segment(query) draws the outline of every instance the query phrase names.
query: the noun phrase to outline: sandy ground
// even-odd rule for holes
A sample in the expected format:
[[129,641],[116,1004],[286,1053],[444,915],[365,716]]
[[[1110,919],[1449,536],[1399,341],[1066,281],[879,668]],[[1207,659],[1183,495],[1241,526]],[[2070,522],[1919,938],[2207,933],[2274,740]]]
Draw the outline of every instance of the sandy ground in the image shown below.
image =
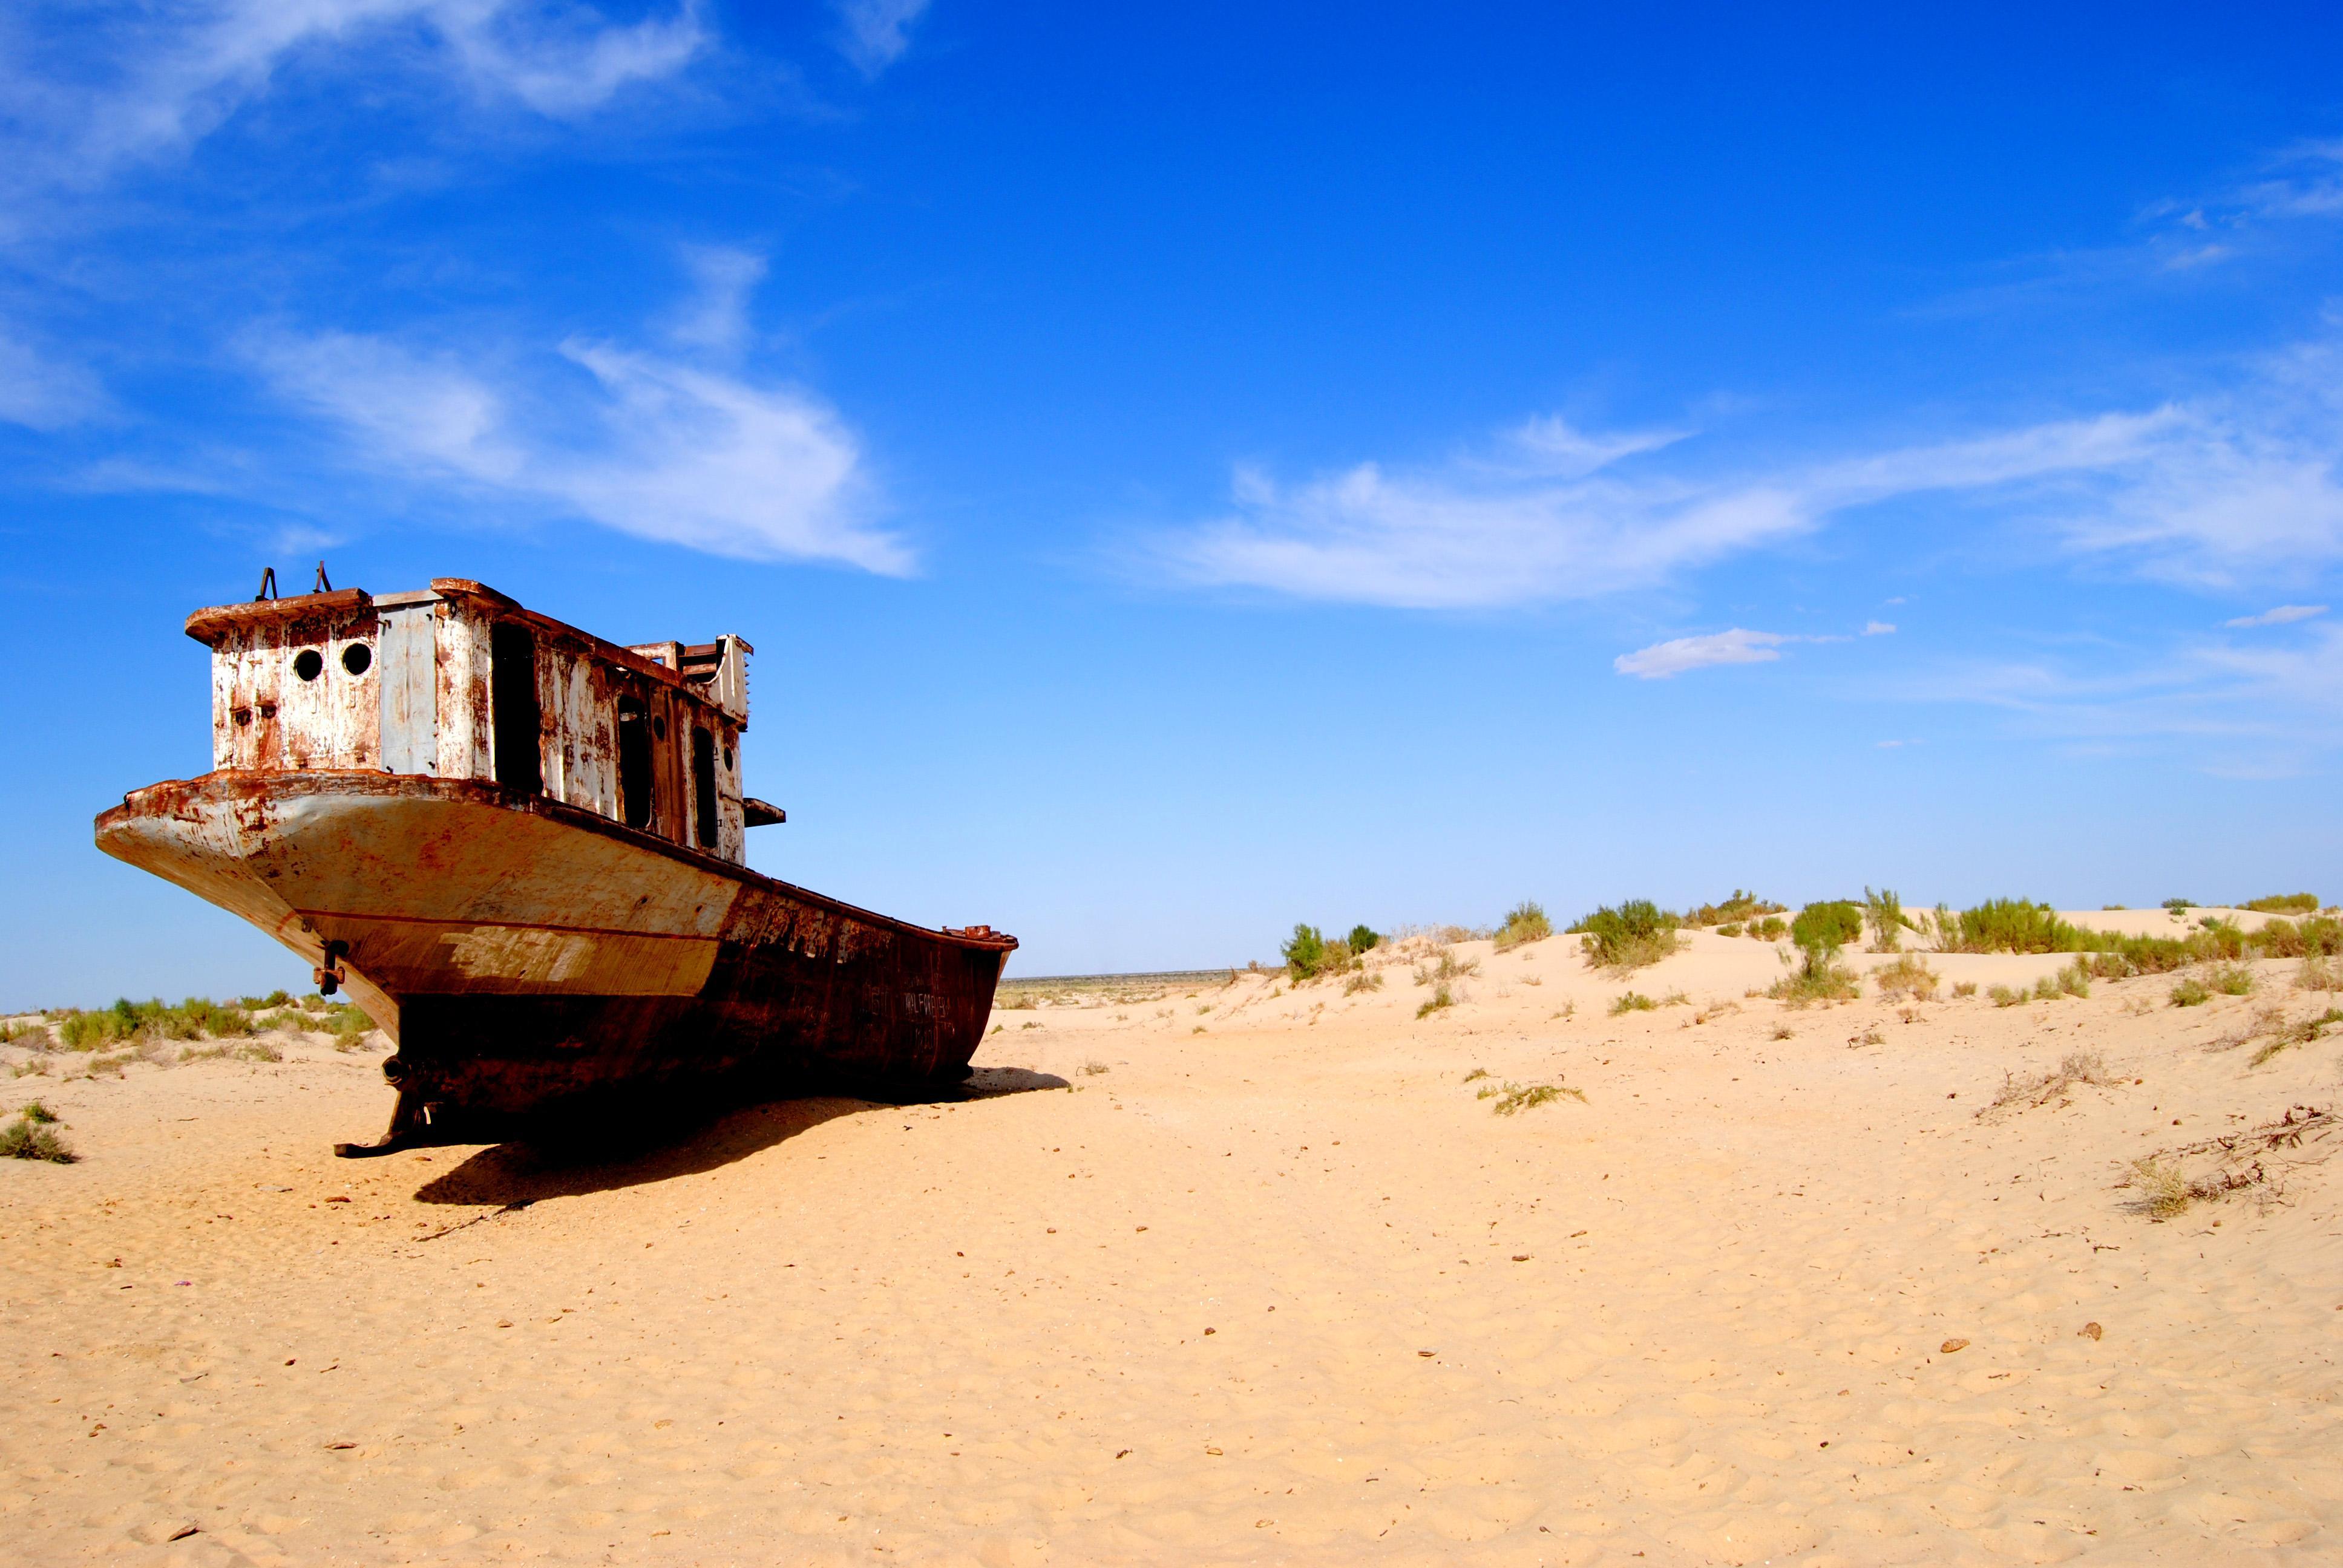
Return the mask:
[[[1459,1005],[1419,1020],[1414,953],[1378,954],[1379,991],[1247,978],[1226,988],[1000,1013],[970,1101],[901,1108],[830,1099],[746,1110],[663,1149],[602,1162],[505,1145],[337,1162],[329,1142],[377,1131],[390,1103],[371,1059],[305,1047],[276,1065],[218,1060],[81,1081],[0,1079],[0,1106],[40,1095],[85,1157],[72,1167],[0,1161],[1,1543],[24,1563],[2311,1563],[2343,1558],[2343,1196],[2327,1120],[2297,1145],[2282,1119],[2337,1101],[2336,1038],[2251,1065],[2246,1036],[2341,1002],[2265,962],[2257,994],[2173,1009],[2167,979],[2097,984],[2089,998],[1998,1009],[1983,998],[1788,1009],[1745,993],[1780,973],[1771,947],[1705,934],[1632,985],[1685,1003],[1614,1018],[1605,1006],[1631,982],[1586,969],[1567,938],[1501,955],[1467,942]],[[2190,1168],[2248,1183],[2159,1223],[2123,1182],[2139,1156],[2193,1146]],[[2002,1084],[2095,1050],[2114,1079],[1992,1109]],[[2055,960],[1936,956],[1946,980],[2029,981]],[[1509,1080],[1584,1091],[1505,1117],[1478,1094]]]

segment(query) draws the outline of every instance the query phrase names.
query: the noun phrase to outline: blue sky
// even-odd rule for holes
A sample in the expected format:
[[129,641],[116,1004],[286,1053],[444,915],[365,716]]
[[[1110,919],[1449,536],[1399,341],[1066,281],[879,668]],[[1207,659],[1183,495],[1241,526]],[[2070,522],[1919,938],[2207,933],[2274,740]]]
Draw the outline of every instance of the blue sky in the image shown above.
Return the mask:
[[239,923],[95,852],[88,819],[128,789],[207,765],[204,651],[177,629],[189,608],[248,596],[264,566],[387,591],[458,574],[622,641],[738,631],[758,646],[749,780],[792,819],[752,840],[760,869],[895,914],[1015,930],[1025,973],[1201,965],[1268,957],[1292,922],[1488,921],[1524,896],[1567,915],[1626,895],[1695,903],[1743,885],[1792,901],[1886,884],[1925,900],[2026,894],[2078,905],[2343,889],[2337,817],[2343,537],[2343,26],[2321,8],[1964,7],[1956,17],[1686,8],[1624,18],[1565,8],[995,7],[885,0],[774,5],[364,0],[33,4],[0,18],[0,529],[9,597],[0,1006],[299,984],[297,966]]

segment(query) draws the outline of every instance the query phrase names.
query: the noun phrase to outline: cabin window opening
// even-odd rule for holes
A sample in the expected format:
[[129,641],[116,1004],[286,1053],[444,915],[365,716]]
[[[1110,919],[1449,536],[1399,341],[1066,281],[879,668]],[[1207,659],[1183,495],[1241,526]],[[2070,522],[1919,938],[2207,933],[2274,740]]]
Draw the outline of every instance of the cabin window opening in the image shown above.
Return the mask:
[[237,727],[244,728],[250,726],[252,719],[252,710],[248,708],[239,707],[232,710],[232,718]]
[[698,843],[704,848],[715,848],[719,842],[718,801],[713,737],[707,729],[695,727],[692,737],[692,756],[695,792],[695,832]]
[[531,795],[543,792],[539,751],[539,713],[536,687],[534,635],[527,626],[499,622],[491,631],[491,709],[494,775],[498,785]]
[[732,748],[728,743],[723,749],[723,759],[725,770],[729,773],[734,769],[734,757]]
[[296,656],[293,665],[294,673],[304,682],[313,682],[320,677],[324,667],[322,655],[315,648],[304,648]]
[[372,654],[369,646],[363,642],[353,642],[346,648],[341,657],[341,662],[345,669],[353,677],[363,676],[371,667]]
[[651,737],[644,703],[634,696],[621,696],[617,702],[618,736],[617,744],[619,794],[622,818],[627,826],[639,829],[649,826],[653,810],[653,789]]
[[653,732],[657,739],[664,741],[668,735],[668,726],[664,715],[654,715],[652,721]]

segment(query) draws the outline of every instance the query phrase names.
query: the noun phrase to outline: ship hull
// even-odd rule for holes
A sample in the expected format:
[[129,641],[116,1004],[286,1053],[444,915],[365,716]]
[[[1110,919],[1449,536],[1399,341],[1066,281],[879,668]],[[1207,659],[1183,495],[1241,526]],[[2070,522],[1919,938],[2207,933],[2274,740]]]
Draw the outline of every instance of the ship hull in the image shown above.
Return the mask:
[[220,773],[136,791],[96,820],[98,847],[246,918],[342,986],[397,1045],[384,1071],[400,1093],[387,1144],[493,1138],[552,1116],[632,1109],[669,1097],[758,1096],[844,1083],[888,1091],[956,1082],[967,1073],[1012,938],[925,930],[840,903],[560,803],[488,784],[364,772]]

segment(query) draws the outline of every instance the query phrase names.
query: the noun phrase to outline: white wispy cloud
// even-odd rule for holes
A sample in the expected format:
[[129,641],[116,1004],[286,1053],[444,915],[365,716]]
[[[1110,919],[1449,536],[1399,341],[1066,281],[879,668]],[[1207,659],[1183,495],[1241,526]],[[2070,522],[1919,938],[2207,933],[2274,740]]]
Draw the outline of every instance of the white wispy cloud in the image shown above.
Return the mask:
[[2296,605],[2288,604],[2276,607],[2264,612],[2228,619],[2224,624],[2230,628],[2243,628],[2288,624],[2311,618],[2325,614],[2330,607],[2324,605]]
[[156,5],[102,0],[95,5],[36,4],[17,14],[0,55],[0,114],[15,185],[93,184],[129,164],[178,151],[206,136],[296,65],[417,69],[460,80],[485,98],[515,102],[542,116],[569,118],[598,111],[630,85],[672,76],[709,44],[697,0],[679,0],[674,10],[620,24],[585,5],[549,5],[528,0],[160,0]]
[[1151,540],[1151,563],[1189,586],[1250,588],[1308,598],[1423,608],[1486,607],[1585,598],[1654,585],[1692,568],[1795,538],[1854,508],[1924,495],[1993,508],[2001,519],[2075,556],[2097,558],[2134,573],[2197,588],[2229,588],[2343,560],[2343,360],[2331,336],[2254,363],[2228,388],[2144,410],[2100,412],[1950,440],[1720,475],[1697,467],[1680,433],[1588,433],[1554,419],[1537,420],[1448,460],[1396,469],[1373,461],[1300,483],[1284,483],[1254,467],[1238,469],[1226,511]]
[[0,420],[46,433],[90,420],[106,412],[110,403],[97,377],[83,367],[55,358],[0,328]]
[[686,347],[727,355],[739,353],[749,337],[748,308],[750,295],[765,276],[769,266],[763,255],[739,248],[712,246],[686,246],[683,259],[695,285],[693,295],[676,317],[669,331],[675,341]]
[[1616,672],[1648,679],[1665,678],[1688,671],[1714,666],[1770,662],[1780,658],[1779,646],[1798,639],[1790,636],[1735,628],[1724,632],[1668,640],[1617,657],[1614,662]]
[[1874,619],[1866,622],[1862,634],[1866,637],[1895,634],[1898,628],[1895,624]]
[[[349,458],[374,472],[497,512],[585,518],[624,533],[736,558],[834,561],[888,575],[913,569],[910,549],[874,520],[857,438],[832,409],[804,388],[759,381],[672,357],[572,338],[551,356],[470,357],[353,333],[273,333],[252,339],[250,357],[280,397],[339,431]],[[553,371],[565,362],[584,385],[562,387]]]
[[909,27],[926,11],[929,0],[836,0],[834,7],[840,20],[839,47],[843,55],[868,76],[876,76],[900,58],[910,47]]

